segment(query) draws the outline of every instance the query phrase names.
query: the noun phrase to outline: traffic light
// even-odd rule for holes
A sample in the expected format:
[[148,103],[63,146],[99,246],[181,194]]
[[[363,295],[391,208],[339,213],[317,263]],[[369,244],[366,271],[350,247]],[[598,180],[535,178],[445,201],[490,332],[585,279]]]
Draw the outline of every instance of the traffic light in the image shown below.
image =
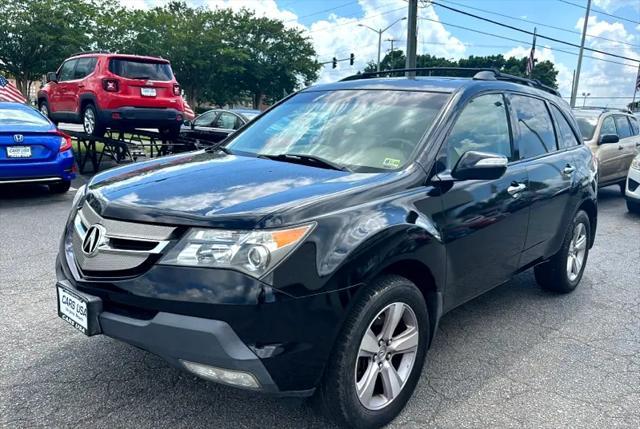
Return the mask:
[[332,62],[332,67],[334,70],[337,66],[337,61],[336,57],[333,57]]
[[354,64],[355,57],[353,53],[351,53],[350,56],[350,65],[353,66]]

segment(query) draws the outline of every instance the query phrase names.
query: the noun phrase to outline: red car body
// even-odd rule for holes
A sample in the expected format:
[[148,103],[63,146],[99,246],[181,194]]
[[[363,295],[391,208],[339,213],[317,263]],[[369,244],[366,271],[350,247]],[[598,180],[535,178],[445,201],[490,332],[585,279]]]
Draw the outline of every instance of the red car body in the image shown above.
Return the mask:
[[56,72],[47,74],[47,84],[38,92],[38,104],[41,112],[55,122],[82,123],[87,133],[102,135],[107,128],[123,130],[138,128],[156,128],[163,132],[177,134],[184,119],[184,108],[180,87],[173,74],[169,61],[155,57],[105,53],[84,53],[66,59]]

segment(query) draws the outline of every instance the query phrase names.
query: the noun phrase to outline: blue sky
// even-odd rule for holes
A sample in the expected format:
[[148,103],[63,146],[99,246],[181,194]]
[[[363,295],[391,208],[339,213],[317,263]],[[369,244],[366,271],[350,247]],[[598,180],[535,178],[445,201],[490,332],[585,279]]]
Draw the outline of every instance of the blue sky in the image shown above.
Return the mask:
[[[328,64],[321,72],[320,81],[332,81],[353,73],[375,58],[377,53],[377,33],[358,25],[362,24],[375,28],[382,28],[407,15],[407,4],[405,0],[191,0],[191,4],[212,7],[251,8],[259,14],[284,20],[287,25],[303,29],[313,41],[320,61],[328,61],[334,56],[345,58],[352,52],[356,55],[356,65],[350,68],[347,62],[341,63],[335,71]],[[419,12],[418,52],[451,58],[458,58],[473,55],[505,54],[522,57],[529,53],[531,36],[435,6],[427,6],[422,0]],[[585,9],[559,0],[435,0],[452,7],[531,31],[536,27],[539,34],[579,44]],[[593,10],[589,22],[587,46],[628,57],[640,59],[640,0],[593,0]],[[638,63],[591,52],[585,54],[599,59],[584,58],[578,94],[591,93],[585,104],[612,105],[624,105],[632,100],[616,97],[632,97]],[[553,60],[559,72],[560,91],[569,97],[573,69],[577,63],[577,48],[538,38],[536,58]],[[383,35],[383,39],[396,38],[395,48],[405,49],[406,44],[406,21],[400,21]],[[140,7],[149,7],[165,0],[133,0]],[[513,39],[507,40],[460,28],[464,27]],[[567,0],[567,2],[586,6],[586,0]],[[391,47],[385,39],[383,43],[383,53]],[[620,64],[600,61],[606,59]]]

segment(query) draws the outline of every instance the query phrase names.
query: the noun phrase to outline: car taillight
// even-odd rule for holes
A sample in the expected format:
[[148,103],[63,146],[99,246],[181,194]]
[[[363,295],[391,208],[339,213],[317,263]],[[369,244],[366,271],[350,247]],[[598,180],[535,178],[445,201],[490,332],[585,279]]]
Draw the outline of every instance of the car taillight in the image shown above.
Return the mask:
[[173,87],[173,94],[176,96],[180,96],[181,94],[180,89],[180,85],[178,84],[174,84]]
[[118,92],[119,90],[119,84],[118,80],[114,79],[103,79],[103,87],[105,91],[112,92]]
[[70,136],[66,134],[59,131],[58,130],[55,134],[61,137],[59,152],[64,152],[68,150],[72,149],[72,141]]

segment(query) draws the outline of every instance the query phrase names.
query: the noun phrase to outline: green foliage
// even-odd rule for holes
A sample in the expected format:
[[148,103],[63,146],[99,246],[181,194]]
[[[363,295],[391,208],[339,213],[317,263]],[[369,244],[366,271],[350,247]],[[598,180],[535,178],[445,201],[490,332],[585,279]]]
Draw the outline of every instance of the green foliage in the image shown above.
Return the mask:
[[[478,68],[495,68],[503,72],[518,76],[526,77],[526,70],[527,58],[516,58],[514,57],[506,58],[502,55],[480,56],[471,56],[458,60],[450,60],[425,54],[417,56],[417,67],[455,67]],[[536,62],[531,78],[538,79],[541,83],[557,89],[557,76],[558,72],[552,62],[548,61]],[[387,54],[381,62],[381,70],[399,69],[404,68],[406,59],[404,54],[400,49]],[[376,71],[376,64],[371,62],[365,67],[364,72]]]
[[276,100],[306,83],[316,79],[320,66],[315,60],[315,51],[310,41],[299,30],[286,28],[281,21],[258,17],[248,10],[234,12],[228,9],[209,9],[202,7],[191,7],[183,2],[176,1],[148,10],[124,10],[118,2],[103,0],[16,0],[0,12],[0,34],[8,34],[7,38],[0,41],[0,69],[18,78],[34,80],[46,72],[55,70],[66,57],[81,50],[98,49],[142,55],[160,56],[171,61],[172,67],[192,106],[202,103],[224,104],[242,99],[251,99],[256,102]]

